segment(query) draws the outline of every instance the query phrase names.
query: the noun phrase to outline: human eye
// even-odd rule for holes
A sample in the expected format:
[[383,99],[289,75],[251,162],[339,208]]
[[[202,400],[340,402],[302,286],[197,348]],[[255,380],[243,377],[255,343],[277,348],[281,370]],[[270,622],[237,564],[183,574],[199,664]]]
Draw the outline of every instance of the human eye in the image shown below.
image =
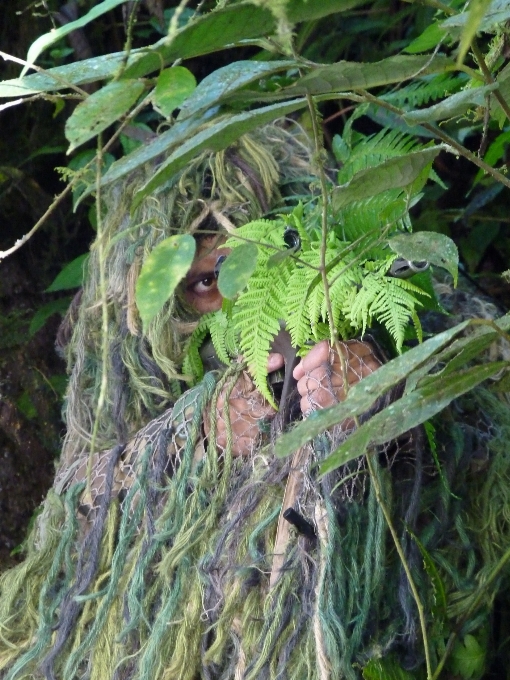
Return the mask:
[[192,291],[196,294],[202,294],[207,293],[215,289],[217,284],[215,275],[208,275],[196,282],[192,286]]

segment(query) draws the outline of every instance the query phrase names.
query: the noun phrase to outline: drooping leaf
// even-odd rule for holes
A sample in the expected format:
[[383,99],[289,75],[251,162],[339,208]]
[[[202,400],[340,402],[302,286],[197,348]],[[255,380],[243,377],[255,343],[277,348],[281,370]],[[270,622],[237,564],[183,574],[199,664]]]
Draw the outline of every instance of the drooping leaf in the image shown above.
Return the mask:
[[[0,82],[0,98],[22,97],[42,92],[49,92],[67,89],[70,84],[81,85],[113,77],[125,59],[125,54],[118,52],[73,63],[49,69],[42,73],[31,74],[27,76]],[[128,65],[134,58],[140,50],[133,50],[128,60]]]
[[500,370],[508,366],[508,362],[501,361],[474,367],[447,377],[440,375],[428,381],[426,386],[408,394],[378,413],[352,433],[346,441],[321,464],[320,470],[323,475],[360,456],[364,455],[374,447],[393,440],[429,419],[441,411],[455,399],[494,375]]
[[46,290],[45,292],[52,292],[76,288],[81,286],[83,282],[84,272],[88,262],[89,255],[86,253],[76,258],[66,265]]
[[394,158],[390,158],[379,165],[358,172],[349,182],[336,188],[332,193],[332,202],[335,209],[339,209],[349,204],[378,194],[389,189],[406,187],[417,179],[422,171],[430,164],[441,150],[442,146],[435,146]]
[[68,153],[95,136],[122,117],[136,102],[146,87],[142,82],[135,80],[120,80],[108,84],[90,96],[78,105],[66,123],[65,130],[66,137],[70,142]]
[[218,279],[218,288],[220,292],[225,298],[232,299],[245,287],[256,266],[257,262],[258,249],[256,245],[252,243],[244,243],[233,249],[221,266]]
[[[165,37],[152,46],[131,50],[124,74],[125,78],[140,78],[178,59],[186,59],[206,54],[235,45],[239,41],[268,36],[276,31],[276,20],[270,10],[247,2],[239,2],[234,5],[210,12],[196,19],[178,31],[172,39]],[[0,97],[22,97],[40,92],[62,90],[68,83],[79,85],[113,77],[125,60],[125,54],[121,52],[102,56],[47,70],[44,74],[36,74],[0,82]],[[286,10],[289,20],[293,22],[312,20],[340,11],[346,10],[362,3],[357,0],[323,0],[319,3],[306,0],[289,0]]]
[[194,92],[184,103],[178,116],[178,120],[194,115],[220,102],[226,97],[241,88],[252,82],[290,68],[297,67],[297,62],[289,60],[264,62],[243,60],[229,64],[216,70],[201,81]]
[[126,0],[104,0],[91,9],[88,13],[76,20],[68,23],[61,27],[52,29],[49,33],[44,34],[35,40],[28,50],[27,59],[28,64],[24,67],[20,77],[21,78],[25,75],[31,64],[34,64],[40,54],[48,47],[54,44],[74,30],[84,27],[90,22],[124,2]]
[[244,134],[262,125],[306,106],[305,98],[260,108],[253,111],[246,112],[223,119],[200,132],[177,148],[161,166],[151,179],[135,194],[132,209],[134,210],[147,195],[186,165],[189,161],[202,150],[206,149],[217,151],[227,147]]
[[463,114],[473,106],[482,106],[486,105],[486,96],[499,87],[497,82],[483,87],[474,88],[459,92],[430,107],[411,111],[404,115],[404,120],[410,125],[447,119],[455,117]]
[[180,107],[183,102],[189,97],[196,87],[196,80],[194,75],[186,68],[182,66],[175,66],[164,70],[159,74],[156,85],[153,98],[154,106],[163,116],[169,117],[175,109]]
[[448,664],[453,673],[460,675],[465,680],[476,679],[480,677],[484,669],[486,655],[486,651],[472,634],[467,634],[462,642],[458,640],[454,647],[450,658]]
[[[214,110],[209,110],[200,117],[193,117],[176,123],[169,129],[158,135],[152,140],[136,149],[127,156],[113,163],[107,172],[101,177],[101,186],[107,185],[129,174],[146,163],[151,161],[161,156],[168,156],[169,150],[183,143],[197,129],[210,119],[214,114]],[[84,193],[86,197],[95,187],[91,187]]]
[[412,234],[399,234],[389,239],[388,242],[391,248],[400,256],[408,260],[417,261],[426,261],[433,265],[441,267],[447,270],[453,276],[455,286],[457,282],[459,257],[457,247],[453,241],[445,235],[433,232],[419,232]]
[[345,401],[328,409],[313,411],[307,419],[277,440],[275,447],[275,454],[282,457],[289,455],[322,432],[350,417],[358,416],[367,411],[380,396],[393,386],[397,384],[421,366],[426,365],[432,356],[442,349],[446,347],[468,326],[470,322],[464,322],[427,340],[422,344],[387,363],[355,385],[350,389]]
[[322,94],[332,92],[338,92],[355,89],[366,89],[403,81],[413,77],[419,72],[421,76],[436,73],[443,73],[454,68],[454,62],[445,56],[437,56],[432,59],[428,56],[398,55],[374,63],[350,62],[342,61],[335,64],[324,66],[318,66],[302,77],[297,83],[282,90],[281,95],[292,96],[296,94]]
[[182,234],[169,237],[158,244],[152,251],[143,264],[136,286],[136,302],[145,330],[151,321],[161,310],[189,269],[194,258],[196,247],[195,239],[190,234]]

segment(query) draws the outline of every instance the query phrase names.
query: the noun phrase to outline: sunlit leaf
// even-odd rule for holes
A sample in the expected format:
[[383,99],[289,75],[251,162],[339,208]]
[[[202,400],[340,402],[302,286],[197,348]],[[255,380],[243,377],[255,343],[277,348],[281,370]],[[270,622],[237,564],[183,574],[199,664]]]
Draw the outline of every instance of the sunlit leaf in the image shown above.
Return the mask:
[[98,134],[120,118],[135,104],[145,88],[142,82],[135,80],[121,80],[110,83],[93,94],[78,105],[66,123],[65,130],[66,137],[70,142],[69,152]]
[[231,116],[216,123],[205,129],[186,141],[174,151],[142,189],[137,192],[134,198],[132,209],[136,209],[145,196],[149,195],[159,186],[182,168],[193,158],[204,149],[218,151],[227,147],[244,134],[258,127],[306,106],[306,98],[260,108],[255,110]]
[[152,251],[143,264],[136,286],[136,302],[145,330],[150,322],[161,310],[189,269],[194,258],[196,247],[195,239],[189,234],[173,235],[159,243]]
[[433,265],[441,267],[447,270],[452,276],[456,285],[458,273],[458,266],[459,258],[457,246],[450,238],[443,234],[432,232],[418,232],[413,234],[399,234],[389,239],[388,242],[391,248],[400,256],[408,260],[417,261],[426,261]]
[[244,243],[233,249],[221,266],[218,279],[218,288],[220,292],[225,298],[230,299],[234,298],[238,293],[244,289],[257,264],[258,249],[256,245],[251,243]]
[[36,39],[29,48],[26,61],[30,64],[25,67],[20,75],[21,79],[25,74],[31,64],[34,64],[38,57],[45,49],[54,44],[73,31],[77,29],[82,28],[95,19],[119,5],[126,0],[104,0],[92,8],[88,13],[76,20],[68,23],[61,27],[52,29],[50,32],[43,35]]
[[430,164],[441,150],[440,145],[407,154],[406,155],[388,159],[379,165],[359,172],[347,183],[336,188],[332,193],[332,204],[337,210],[352,202],[361,200],[378,194],[389,189],[406,187],[416,180],[424,169]]
[[194,75],[186,68],[182,66],[176,66],[164,70],[159,74],[156,85],[153,98],[154,107],[165,117],[169,117],[175,109],[180,107],[183,102],[189,97],[196,87],[196,80]]
[[46,290],[46,292],[52,292],[76,288],[82,285],[84,276],[84,272],[88,262],[89,255],[87,253],[76,258],[66,265]]
[[416,54],[427,51],[436,47],[444,37],[446,32],[437,21],[431,24],[416,38],[404,49],[404,52],[411,54]]

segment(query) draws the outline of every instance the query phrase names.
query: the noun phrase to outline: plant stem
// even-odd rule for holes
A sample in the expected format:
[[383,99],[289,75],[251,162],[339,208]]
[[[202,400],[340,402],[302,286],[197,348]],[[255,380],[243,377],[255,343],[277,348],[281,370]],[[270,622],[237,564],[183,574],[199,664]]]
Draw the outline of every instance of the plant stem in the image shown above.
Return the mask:
[[100,388],[90,445],[90,453],[87,468],[87,486],[90,486],[93,457],[99,427],[100,415],[106,400],[108,377],[107,367],[109,358],[108,337],[108,307],[106,273],[106,250],[102,225],[101,202],[101,183],[103,152],[101,133],[98,137],[96,159],[96,209],[97,231],[97,244],[99,271],[99,284],[101,315],[101,375]]
[[23,246],[34,234],[50,216],[56,208],[72,190],[73,184],[71,183],[57,196],[45,212],[39,219],[28,233],[17,240],[13,246],[7,250],[3,251],[0,251],[0,261],[13,253]]
[[380,506],[389,529],[396,549],[400,559],[414,599],[417,606],[424,647],[426,667],[427,680],[433,680],[430,657],[430,653],[423,605],[409,567],[401,544],[394,526],[388,509],[382,497],[381,488],[375,471],[370,452],[366,453],[365,457],[376,496],[377,501]]
[[[485,59],[475,39],[472,39],[471,48],[478,64],[487,84],[492,84],[496,82],[486,64]],[[496,89],[491,94],[496,98],[507,117],[510,121],[510,108],[500,91]]]
[[308,94],[306,96],[312,124],[312,128],[315,147],[315,160],[318,172],[321,189],[322,209],[322,222],[321,237],[320,260],[320,274],[322,279],[330,332],[330,341],[338,355],[340,362],[342,375],[344,395],[347,396],[349,387],[348,380],[348,373],[346,359],[340,345],[336,328],[335,328],[329,287],[329,283],[327,277],[327,265],[326,260],[327,246],[328,206],[329,200],[326,176],[321,156],[323,151],[322,137],[319,131],[319,125],[317,109],[312,95]]

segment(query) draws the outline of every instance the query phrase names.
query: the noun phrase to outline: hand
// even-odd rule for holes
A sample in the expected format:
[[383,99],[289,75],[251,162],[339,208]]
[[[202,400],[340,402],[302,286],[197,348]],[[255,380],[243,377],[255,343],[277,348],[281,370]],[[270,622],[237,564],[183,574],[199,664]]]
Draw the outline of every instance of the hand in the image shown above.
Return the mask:
[[[239,456],[248,455],[255,449],[261,433],[259,425],[264,420],[271,420],[277,413],[257,389],[251,376],[244,370],[237,380],[228,399],[229,406],[230,424],[232,432],[232,456]],[[216,416],[217,427],[216,436],[216,445],[219,450],[225,449],[227,444],[227,429],[224,417],[225,400],[231,386],[227,384],[222,390],[217,401]],[[284,363],[283,355],[276,353],[269,354],[267,368],[268,374],[283,367]],[[210,432],[210,419],[207,413],[204,423],[206,437]]]
[[[336,350],[332,349],[328,341],[324,340],[313,347],[294,369],[293,375],[297,381],[297,388],[301,398],[300,404],[302,413],[306,415],[315,410],[328,407],[345,400],[344,381],[341,362]],[[352,386],[381,366],[379,359],[375,356],[373,348],[369,343],[356,340],[351,340],[339,343],[344,357],[349,387]]]

